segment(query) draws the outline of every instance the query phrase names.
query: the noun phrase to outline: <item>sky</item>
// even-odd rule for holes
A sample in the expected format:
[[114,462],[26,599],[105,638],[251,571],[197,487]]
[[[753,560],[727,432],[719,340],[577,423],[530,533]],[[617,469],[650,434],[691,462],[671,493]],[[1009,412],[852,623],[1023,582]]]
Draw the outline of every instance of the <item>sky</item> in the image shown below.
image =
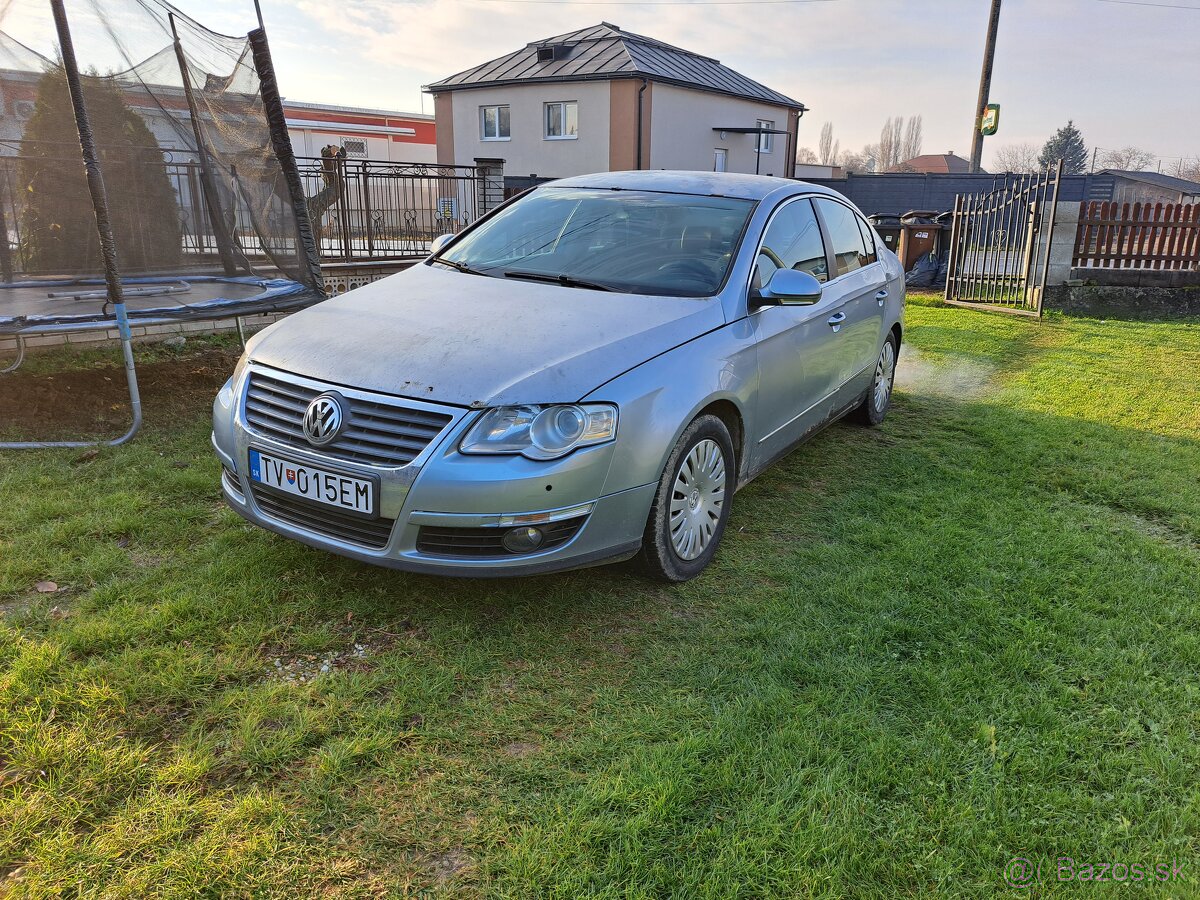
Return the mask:
[[[421,86],[512,51],[530,42],[604,21],[704,54],[804,103],[810,110],[801,121],[800,145],[815,148],[822,124],[830,121],[843,148],[856,150],[877,139],[884,120],[893,115],[923,115],[925,153],[968,152],[990,0],[653,0],[648,2],[581,0],[261,0],[282,90],[288,99],[431,113],[431,97],[422,97]],[[991,101],[1002,104],[1000,134],[985,141],[985,167],[996,148],[1012,143],[1041,142],[1072,118],[1091,149],[1137,145],[1163,158],[1164,171],[1178,156],[1200,156],[1200,0],[1003,0]],[[216,30],[242,34],[255,24],[252,0],[174,0],[182,9]]]

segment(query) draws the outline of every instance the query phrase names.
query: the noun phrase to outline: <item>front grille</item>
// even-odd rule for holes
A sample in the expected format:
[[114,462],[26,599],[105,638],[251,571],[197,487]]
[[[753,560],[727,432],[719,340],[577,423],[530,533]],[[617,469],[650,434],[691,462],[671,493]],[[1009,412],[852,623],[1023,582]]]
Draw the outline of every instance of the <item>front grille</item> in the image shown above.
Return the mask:
[[[432,526],[422,526],[419,531],[416,547],[419,552],[431,555],[451,557],[510,557],[518,555],[504,548],[501,540],[508,527],[477,527],[473,528]],[[541,552],[561,546],[573,538],[586,518],[582,516],[548,524],[542,528],[545,538],[543,542],[535,552]]]
[[[400,403],[386,403],[346,397],[348,422],[344,432],[333,442],[320,448],[321,454],[342,460],[386,467],[398,467],[408,464],[433,440],[452,419],[450,415],[408,407]],[[251,429],[261,435],[309,451],[314,450],[305,437],[301,423],[308,405],[322,391],[252,371],[246,395],[246,418]]]
[[251,492],[255,502],[263,514],[291,525],[334,539],[376,550],[384,548],[388,542],[394,523],[392,519],[367,519],[345,513],[338,510],[279,495],[252,484]]

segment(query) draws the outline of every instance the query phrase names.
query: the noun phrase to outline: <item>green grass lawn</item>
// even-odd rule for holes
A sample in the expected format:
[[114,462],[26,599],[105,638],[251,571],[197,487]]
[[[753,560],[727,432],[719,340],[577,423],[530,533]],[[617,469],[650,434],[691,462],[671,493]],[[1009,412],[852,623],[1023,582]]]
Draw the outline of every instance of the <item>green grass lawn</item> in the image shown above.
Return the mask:
[[1155,891],[1171,897],[1200,895],[1200,326],[1055,318],[1042,321],[911,305],[894,410],[878,431],[839,424],[805,445],[739,494],[721,553],[706,576],[678,588],[655,586],[618,567],[526,580],[465,583],[384,571],[332,557],[252,528],[221,506],[203,396],[188,396],[184,416],[151,408],[149,428],[133,445],[89,457],[69,451],[0,456],[0,896],[207,896],[790,897],[997,896],[1013,856],[1043,861],[1042,896],[1080,890],[1054,881],[1056,856],[1092,863],[1182,863],[1182,875]]

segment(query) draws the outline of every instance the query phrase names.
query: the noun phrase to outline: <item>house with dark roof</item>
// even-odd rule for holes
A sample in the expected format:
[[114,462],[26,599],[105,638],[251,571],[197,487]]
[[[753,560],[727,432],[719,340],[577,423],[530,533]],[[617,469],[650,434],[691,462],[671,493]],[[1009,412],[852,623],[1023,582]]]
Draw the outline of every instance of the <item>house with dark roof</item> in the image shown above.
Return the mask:
[[1177,177],[1154,172],[1107,169],[1097,174],[1110,176],[1114,179],[1112,200],[1122,203],[1158,203],[1173,204],[1200,202],[1200,183]]
[[425,90],[434,96],[439,164],[470,164],[477,158],[504,159],[507,175],[557,177],[594,172],[639,169],[674,169],[793,175],[797,130],[805,105],[721,64],[717,60],[603,23],[581,30],[529,43],[523,48],[426,86]]

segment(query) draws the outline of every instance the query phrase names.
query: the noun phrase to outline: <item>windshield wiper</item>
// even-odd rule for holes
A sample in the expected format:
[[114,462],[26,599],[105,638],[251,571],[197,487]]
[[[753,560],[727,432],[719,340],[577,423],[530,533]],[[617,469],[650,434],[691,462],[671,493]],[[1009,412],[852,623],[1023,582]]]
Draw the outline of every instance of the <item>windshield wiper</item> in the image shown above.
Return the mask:
[[614,288],[604,284],[593,282],[563,274],[554,274],[529,271],[509,270],[504,272],[504,277],[546,282],[558,284],[564,286],[612,292]]
[[484,275],[484,273],[471,268],[465,264],[455,261],[439,258],[434,258],[432,262],[438,264],[444,265],[461,272],[474,275]]

